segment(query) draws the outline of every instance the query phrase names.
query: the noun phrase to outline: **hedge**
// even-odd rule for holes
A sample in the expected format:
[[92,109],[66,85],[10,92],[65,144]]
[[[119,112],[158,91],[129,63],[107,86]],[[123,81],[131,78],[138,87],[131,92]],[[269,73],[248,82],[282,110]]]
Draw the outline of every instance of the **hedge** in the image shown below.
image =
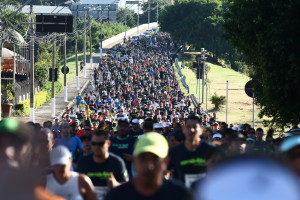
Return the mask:
[[[50,100],[52,95],[51,87],[52,88],[51,82],[48,82],[43,89],[36,93],[34,97],[35,97],[34,108],[38,108],[39,107]],[[21,116],[26,116],[30,114],[30,98],[19,103],[15,106],[15,110],[20,110]],[[60,82],[56,82],[55,87],[55,94],[57,94],[63,90],[63,86]]]

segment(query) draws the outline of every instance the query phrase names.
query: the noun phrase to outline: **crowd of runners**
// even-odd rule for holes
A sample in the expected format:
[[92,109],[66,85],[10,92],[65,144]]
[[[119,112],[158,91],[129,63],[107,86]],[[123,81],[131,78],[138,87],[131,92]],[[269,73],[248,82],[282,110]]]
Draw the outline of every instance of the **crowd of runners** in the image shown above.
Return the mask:
[[0,121],[0,194],[2,199],[59,199],[78,200],[83,199],[92,200],[143,199],[152,200],[167,199],[174,200],[187,199],[215,200],[254,199],[300,199],[297,179],[300,177],[300,136],[295,136],[299,129],[296,123],[290,132],[281,137],[276,137],[271,129],[266,134],[262,128],[253,129],[249,124],[234,125],[219,121],[215,113],[209,115],[199,106],[193,107],[190,98],[181,91],[173,66],[173,54],[179,48],[166,33],[158,32],[150,36],[131,39],[111,49],[101,61],[91,77],[85,94],[76,96],[76,105],[71,108],[66,108],[61,119],[56,119],[54,123],[47,121],[42,124],[29,122],[25,124],[10,118]]

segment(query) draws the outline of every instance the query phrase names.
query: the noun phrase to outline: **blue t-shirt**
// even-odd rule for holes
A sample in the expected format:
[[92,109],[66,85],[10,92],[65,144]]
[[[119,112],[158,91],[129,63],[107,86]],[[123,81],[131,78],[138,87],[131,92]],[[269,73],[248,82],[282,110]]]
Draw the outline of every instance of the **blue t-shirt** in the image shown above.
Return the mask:
[[82,143],[79,137],[75,136],[73,137],[72,137],[68,139],[59,138],[55,139],[55,142],[54,147],[59,145],[63,145],[67,147],[70,151],[72,154],[73,160],[75,157],[75,153],[77,149],[78,149],[82,150],[83,148]]
[[82,96],[76,96],[76,103],[79,104],[80,104],[80,103],[83,98]]

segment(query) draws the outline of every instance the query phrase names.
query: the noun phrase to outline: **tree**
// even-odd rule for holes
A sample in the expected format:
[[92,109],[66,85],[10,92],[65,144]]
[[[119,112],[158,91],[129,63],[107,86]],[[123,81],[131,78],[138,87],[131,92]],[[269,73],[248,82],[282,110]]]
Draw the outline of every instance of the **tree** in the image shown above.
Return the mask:
[[133,26],[134,28],[137,24],[137,17],[133,10],[131,10],[127,8],[120,8],[119,10],[118,8],[117,15],[117,22],[120,23],[125,24],[125,10],[126,12],[126,25],[132,28]]
[[300,0],[283,1],[262,0],[253,0],[249,1],[241,0],[235,0],[230,2],[229,9],[225,16],[225,21],[224,28],[227,36],[235,47],[246,56],[246,60],[249,65],[253,65],[253,71],[251,76],[255,81],[254,89],[256,103],[262,108],[260,112],[260,117],[266,116],[271,118],[268,125],[283,128],[291,124],[300,122],[300,116],[298,112],[300,109],[300,100],[299,102],[300,92],[299,88],[300,82],[299,74],[300,72],[300,46],[299,27],[300,23],[299,18]]
[[220,106],[225,104],[226,102],[225,96],[218,96],[215,92],[213,96],[211,96],[211,99],[210,99],[212,103],[213,104],[215,105],[215,109],[218,110],[220,109]]
[[228,48],[228,44],[224,38],[222,37],[223,33],[222,26],[223,22],[222,11],[222,2],[218,0],[213,0],[209,1],[205,0],[183,0],[181,1],[176,1],[175,4],[167,6],[160,16],[159,21],[160,26],[162,31],[169,32],[175,40],[183,40],[191,44],[197,49],[204,47],[210,51],[215,59],[220,58],[220,56],[226,52],[225,50]]
[[[140,20],[140,24],[147,24],[148,22],[148,9],[150,8],[150,23],[152,22],[156,22],[157,20],[157,4],[158,6],[158,15],[160,16],[163,11],[165,7],[165,6],[169,4],[167,0],[150,0],[142,4],[141,9],[143,12],[143,14],[141,14],[139,20]],[[150,2],[150,6],[149,5]]]

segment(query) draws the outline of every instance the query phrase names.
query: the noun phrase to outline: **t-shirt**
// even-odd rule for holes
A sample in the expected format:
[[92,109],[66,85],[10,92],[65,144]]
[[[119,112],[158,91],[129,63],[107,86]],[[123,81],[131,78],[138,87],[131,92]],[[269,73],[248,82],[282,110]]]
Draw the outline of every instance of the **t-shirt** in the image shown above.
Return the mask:
[[214,149],[214,146],[202,140],[200,146],[196,149],[197,150],[192,152],[187,150],[184,144],[180,144],[174,147],[169,150],[169,154],[170,162],[168,168],[170,170],[174,170],[174,178],[181,181],[183,184],[184,182],[187,187],[190,187],[193,182],[205,176],[206,172],[206,161],[210,156]]
[[55,139],[54,147],[59,145],[63,145],[67,147],[70,151],[72,154],[73,159],[75,156],[76,150],[78,149],[82,150],[83,148],[83,146],[81,140],[80,141],[79,137],[75,136],[67,139],[59,138]]
[[111,142],[111,145],[109,151],[121,157],[124,161],[128,172],[129,172],[129,176],[131,177],[131,162],[125,160],[123,154],[130,154],[132,155],[134,147],[135,140],[136,139],[129,135],[126,138],[122,139],[118,137],[114,137],[110,138]]
[[121,200],[125,199],[136,200],[191,200],[193,199],[191,194],[186,188],[179,184],[175,182],[169,180],[165,180],[164,179],[163,184],[159,190],[154,194],[150,196],[145,196],[139,193],[135,188],[132,182],[131,181],[124,184],[116,188],[115,188],[108,193],[105,199],[106,200]]
[[76,171],[86,174],[91,179],[94,186],[95,186],[95,190],[98,197],[98,199],[103,199],[103,198],[109,190],[107,186],[107,180],[112,172],[115,178],[118,182],[124,182],[128,180],[128,175],[123,160],[118,156],[112,153],[109,153],[109,157],[102,163],[98,163],[94,162],[93,155],[93,154],[88,155],[83,157],[79,160]]

